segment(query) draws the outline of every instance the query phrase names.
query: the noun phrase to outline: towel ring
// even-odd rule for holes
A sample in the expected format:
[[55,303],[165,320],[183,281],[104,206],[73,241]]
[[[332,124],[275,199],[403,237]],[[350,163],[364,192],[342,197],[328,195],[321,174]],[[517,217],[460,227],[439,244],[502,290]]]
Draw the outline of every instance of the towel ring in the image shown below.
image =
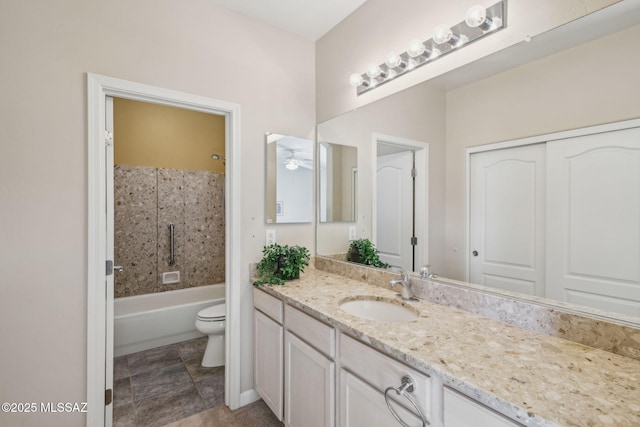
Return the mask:
[[400,386],[396,388],[391,386],[385,390],[384,395],[386,404],[393,417],[404,427],[411,427],[403,421],[393,408],[390,403],[388,395],[389,391],[395,391],[397,395],[405,397],[417,411],[422,421],[422,427],[425,427],[430,424],[427,420],[422,410],[414,398],[410,393],[412,393],[414,389],[414,383],[411,377],[407,375],[402,377]]

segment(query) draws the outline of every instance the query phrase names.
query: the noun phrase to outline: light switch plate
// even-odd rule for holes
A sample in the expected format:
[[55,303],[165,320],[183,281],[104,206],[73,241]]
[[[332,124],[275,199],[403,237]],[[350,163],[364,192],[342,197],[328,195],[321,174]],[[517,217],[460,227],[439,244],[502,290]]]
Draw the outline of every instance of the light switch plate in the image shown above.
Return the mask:
[[265,242],[266,246],[268,246],[276,243],[276,233],[275,229],[267,229],[266,232],[266,237]]
[[356,234],[356,227],[354,226],[350,226],[349,229],[349,235],[348,239],[349,241],[353,241],[357,239]]

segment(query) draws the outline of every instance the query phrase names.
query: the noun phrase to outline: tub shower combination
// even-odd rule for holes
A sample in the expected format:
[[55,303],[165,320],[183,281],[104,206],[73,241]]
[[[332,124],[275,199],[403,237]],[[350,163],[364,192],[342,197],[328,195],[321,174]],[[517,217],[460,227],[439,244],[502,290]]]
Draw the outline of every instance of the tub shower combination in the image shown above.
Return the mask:
[[216,284],[160,293],[118,298],[114,300],[114,353],[116,357],[200,337],[203,335],[194,328],[198,312],[212,306],[225,304],[225,283]]
[[114,356],[121,356],[208,335],[209,339],[203,360],[203,366],[219,366],[224,364],[224,338],[226,307],[224,276],[224,175],[212,172],[117,165],[114,170],[114,185],[115,257],[125,268],[115,277],[114,322]]

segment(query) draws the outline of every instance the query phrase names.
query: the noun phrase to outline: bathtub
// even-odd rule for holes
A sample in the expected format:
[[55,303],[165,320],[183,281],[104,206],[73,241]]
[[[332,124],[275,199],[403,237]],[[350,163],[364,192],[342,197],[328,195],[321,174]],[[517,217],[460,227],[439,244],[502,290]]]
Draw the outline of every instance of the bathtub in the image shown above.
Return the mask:
[[198,311],[213,305],[225,303],[225,284],[222,283],[173,291],[114,299],[114,356],[120,356],[204,336],[196,330],[194,325]]

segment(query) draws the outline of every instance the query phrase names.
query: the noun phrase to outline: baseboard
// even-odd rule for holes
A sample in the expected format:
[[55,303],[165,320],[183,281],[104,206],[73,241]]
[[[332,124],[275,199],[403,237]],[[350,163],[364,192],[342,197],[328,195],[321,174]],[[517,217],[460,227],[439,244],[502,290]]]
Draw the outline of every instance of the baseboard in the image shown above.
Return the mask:
[[250,389],[240,394],[240,407],[242,407],[254,402],[255,402],[262,398],[260,396],[255,389]]

